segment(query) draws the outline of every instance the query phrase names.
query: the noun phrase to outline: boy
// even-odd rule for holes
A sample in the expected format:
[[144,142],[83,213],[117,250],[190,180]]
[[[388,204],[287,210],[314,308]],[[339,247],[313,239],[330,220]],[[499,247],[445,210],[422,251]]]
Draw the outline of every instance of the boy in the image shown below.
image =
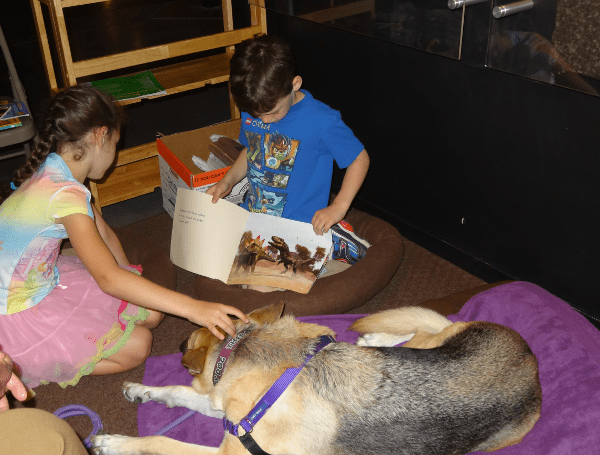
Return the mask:
[[[363,146],[343,122],[339,113],[313,98],[307,91],[301,90],[302,78],[296,74],[295,59],[288,44],[281,38],[270,35],[263,35],[238,44],[230,63],[230,94],[243,115],[239,141],[246,147],[223,178],[206,192],[213,196],[213,203],[230,192],[234,185],[247,176],[250,186],[243,207],[251,211],[256,211],[312,224],[317,236],[333,230],[334,243],[339,242],[332,257],[352,264],[364,256],[369,244],[353,234],[350,224],[337,225],[342,221],[365,178],[369,165],[369,157]],[[341,190],[332,203],[328,206],[334,159],[340,168],[346,168]]]

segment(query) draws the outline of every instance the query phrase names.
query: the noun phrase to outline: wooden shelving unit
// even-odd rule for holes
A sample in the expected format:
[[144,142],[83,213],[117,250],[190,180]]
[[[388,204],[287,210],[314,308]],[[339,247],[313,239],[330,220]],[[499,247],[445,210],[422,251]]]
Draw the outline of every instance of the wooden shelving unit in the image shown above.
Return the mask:
[[[209,85],[229,81],[229,60],[237,43],[254,36],[266,33],[266,14],[263,0],[252,0],[249,4],[252,23],[249,27],[234,29],[231,0],[222,0],[224,31],[220,33],[75,62],[72,58],[63,9],[110,0],[31,0],[32,8],[47,77],[51,92],[55,94],[67,87],[76,85],[80,79],[114,70],[119,70],[179,57],[190,56],[190,60],[166,66],[158,66],[152,69],[153,74],[166,91],[167,96]],[[151,192],[160,185],[160,178],[156,142],[152,142],[120,151],[115,169],[100,183],[90,182],[90,188],[97,208],[125,200]],[[57,51],[60,69],[64,87],[58,87],[55,69],[51,57],[49,37],[44,20],[42,4],[48,8],[52,27],[52,35]],[[216,49],[223,51],[215,55],[201,58],[192,58],[193,54]],[[241,117],[232,101],[230,105],[232,120]],[[119,102],[123,105],[141,101],[137,99]]]

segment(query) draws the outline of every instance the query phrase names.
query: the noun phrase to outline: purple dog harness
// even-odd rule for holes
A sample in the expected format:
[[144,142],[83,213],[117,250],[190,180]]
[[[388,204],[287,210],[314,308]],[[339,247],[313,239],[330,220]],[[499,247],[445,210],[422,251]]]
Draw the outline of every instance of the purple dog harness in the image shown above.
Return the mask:
[[[311,358],[322,349],[329,344],[336,341],[330,336],[321,336],[312,353],[307,354],[303,363],[298,367],[289,368],[283,373],[254,407],[238,424],[234,424],[225,417],[223,419],[224,429],[234,436],[238,437],[248,451],[254,455],[268,455],[256,442],[251,435],[252,430],[258,421],[263,417],[266,412],[276,401],[292,382]],[[247,335],[250,331],[244,331],[239,334],[228,342],[222,350],[217,361],[213,374],[213,384],[215,385],[220,379],[228,359],[239,341]],[[245,435],[239,436],[239,426],[245,431]]]

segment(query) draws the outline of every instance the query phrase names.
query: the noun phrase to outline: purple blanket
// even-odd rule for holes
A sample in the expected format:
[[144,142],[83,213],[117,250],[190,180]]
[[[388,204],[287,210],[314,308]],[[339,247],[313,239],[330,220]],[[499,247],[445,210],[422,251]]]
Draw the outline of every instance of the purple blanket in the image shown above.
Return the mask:
[[[453,321],[485,320],[502,324],[516,330],[529,344],[538,360],[543,399],[541,418],[533,429],[520,444],[497,451],[497,455],[533,455],[596,454],[600,449],[600,432],[597,427],[600,420],[600,332],[582,316],[563,301],[531,283],[517,282],[496,287],[475,296],[466,303],[458,314],[448,317]],[[165,434],[174,439],[209,446],[219,446],[224,434],[221,420],[196,414]],[[190,385],[192,377],[180,364],[181,353],[158,357],[152,357],[147,360],[143,384],[158,386],[181,384]],[[167,409],[164,405],[155,402],[138,405],[138,430],[140,436],[152,435],[189,411],[182,408]],[[329,315],[298,318],[303,321],[327,325],[337,332],[339,341],[355,342],[358,334],[346,331],[351,323],[362,315]]]

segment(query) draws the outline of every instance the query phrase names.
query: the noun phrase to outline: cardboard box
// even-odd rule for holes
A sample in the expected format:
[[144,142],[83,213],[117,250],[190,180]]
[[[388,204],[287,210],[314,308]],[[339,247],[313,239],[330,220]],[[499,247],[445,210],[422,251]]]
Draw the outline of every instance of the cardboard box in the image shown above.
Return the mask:
[[[238,139],[240,128],[240,120],[238,119],[190,131],[178,133],[157,139],[157,143],[163,200],[163,207],[173,218],[177,192],[177,188],[181,187],[204,192],[224,176],[230,166],[209,172],[203,172],[193,163],[192,156],[197,156],[206,161],[210,154],[210,147],[213,143],[210,137],[214,135],[225,136],[234,139]],[[240,204],[248,187],[247,177],[236,185],[225,199],[236,204]],[[224,161],[232,161],[235,157],[230,155],[229,158],[218,157]]]

